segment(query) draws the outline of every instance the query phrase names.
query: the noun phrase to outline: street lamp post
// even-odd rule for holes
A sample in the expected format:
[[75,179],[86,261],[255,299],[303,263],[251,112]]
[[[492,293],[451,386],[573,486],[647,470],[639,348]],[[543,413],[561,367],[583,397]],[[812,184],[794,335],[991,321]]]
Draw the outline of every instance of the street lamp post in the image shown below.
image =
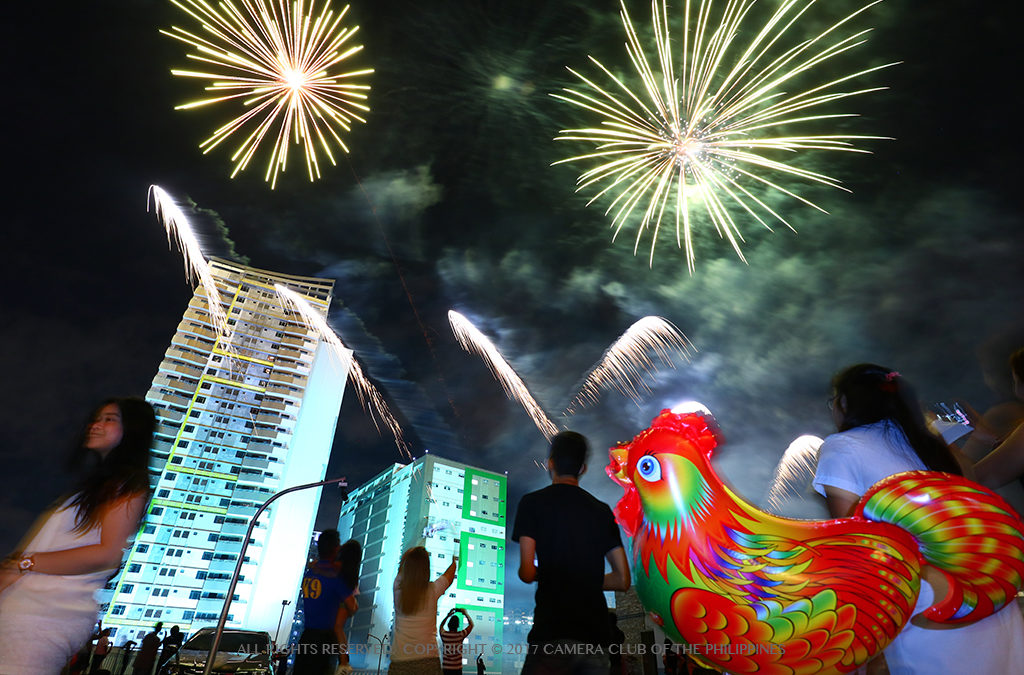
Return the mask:
[[257,523],[259,517],[268,506],[277,499],[292,492],[333,484],[339,484],[343,487],[347,485],[346,478],[331,479],[290,487],[272,496],[264,502],[253,516],[250,521],[227,593],[204,669],[203,675],[211,675],[216,653],[217,653],[241,570],[245,557],[245,552],[250,538]]
[[381,666],[384,649],[383,645],[386,638],[379,637],[372,634],[368,634],[368,637],[372,638],[376,640],[380,643],[380,648],[378,662],[377,675],[380,675]]
[[279,644],[280,640],[280,631],[281,625],[283,621],[283,614],[287,606],[291,604],[291,600],[281,600],[282,607],[281,612],[279,617],[279,621],[275,635],[275,639]]

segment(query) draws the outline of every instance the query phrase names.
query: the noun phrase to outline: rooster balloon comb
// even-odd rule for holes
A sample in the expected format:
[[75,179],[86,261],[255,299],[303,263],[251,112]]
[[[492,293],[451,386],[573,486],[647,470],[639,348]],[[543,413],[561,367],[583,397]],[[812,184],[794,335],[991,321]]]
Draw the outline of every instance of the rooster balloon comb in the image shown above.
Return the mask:
[[666,410],[628,444],[611,449],[607,473],[626,490],[615,509],[617,521],[632,538],[632,564],[637,592],[643,605],[663,622],[667,635],[691,647],[705,665],[733,673],[849,673],[886,647],[911,617],[920,587],[922,566],[933,565],[949,582],[950,592],[922,613],[926,618],[948,624],[967,623],[994,613],[1013,600],[1024,576],[1024,523],[1002,499],[985,488],[957,476],[923,471],[896,474],[874,485],[859,502],[852,517],[823,521],[800,521],[771,515],[744,501],[724,484],[709,463],[717,438],[699,414],[676,414]]

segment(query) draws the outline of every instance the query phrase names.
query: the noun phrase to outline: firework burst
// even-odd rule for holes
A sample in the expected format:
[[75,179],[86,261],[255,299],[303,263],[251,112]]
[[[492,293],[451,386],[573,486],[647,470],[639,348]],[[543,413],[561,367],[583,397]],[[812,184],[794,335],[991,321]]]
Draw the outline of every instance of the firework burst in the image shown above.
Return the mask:
[[275,284],[275,289],[285,304],[296,312],[305,326],[336,351],[343,362],[350,362],[349,376],[355,387],[357,395],[363,407],[369,414],[379,431],[378,418],[391,430],[400,453],[411,460],[411,454],[404,439],[400,425],[391,412],[384,398],[363,372],[359,364],[352,356],[352,351],[346,347],[338,336],[330,327],[323,315],[314,308],[303,296],[280,284]]
[[[623,2],[620,10],[627,38],[626,50],[642,86],[635,90],[592,56],[590,60],[611,83],[606,87],[571,69],[586,87],[568,88],[553,96],[602,117],[600,127],[563,130],[557,140],[582,141],[597,147],[591,152],[559,161],[599,163],[579,176],[578,190],[598,190],[589,203],[607,197],[616,237],[636,209],[643,209],[634,247],[635,254],[647,229],[653,228],[650,250],[650,264],[665,212],[674,213],[677,246],[685,250],[689,271],[695,270],[690,211],[699,201],[720,235],[729,240],[740,259],[742,235],[732,215],[738,210],[770,229],[766,215],[790,227],[785,218],[763,201],[763,193],[778,192],[822,211],[820,207],[778,182],[783,176],[843,189],[838,180],[795,164],[808,149],[867,153],[853,143],[883,137],[836,134],[813,135],[791,134],[786,129],[853,115],[818,111],[826,104],[878,90],[882,87],[846,89],[849,82],[894,63],[863,69],[835,78],[819,78],[823,64],[864,43],[867,30],[839,35],[851,20],[881,0],[866,5],[810,38],[791,38],[815,0],[783,0],[764,25],[748,28],[750,10],[758,0],[726,0],[724,9],[712,16],[713,0],[685,0],[681,39],[672,39],[665,0],[652,1],[656,69],[652,64]],[[808,87],[800,85],[809,78],[816,81]],[[777,159],[784,152],[796,160]]]
[[315,10],[316,0],[310,0],[308,13],[305,0],[222,0],[214,6],[202,0],[170,0],[203,26],[201,35],[176,26],[161,32],[198,50],[187,57],[205,65],[205,70],[171,70],[175,76],[207,80],[210,97],[180,105],[175,109],[188,109],[225,102],[243,103],[246,111],[215,131],[200,146],[205,154],[236,133],[246,134],[232,156],[234,167],[232,177],[246,168],[264,140],[273,144],[265,175],[272,188],[287,165],[289,143],[302,144],[310,181],[320,178],[318,147],[333,165],[332,142],[348,153],[340,132],[349,132],[354,121],[365,122],[367,85],[359,83],[359,78],[374,72],[369,69],[338,72],[341,63],[359,52],[363,47],[347,45],[359,27],[349,28],[340,24],[349,7],[336,14],[326,0],[318,14]]
[[587,374],[584,382],[566,413],[572,414],[577,408],[598,400],[600,391],[610,386],[627,396],[639,405],[642,401],[642,392],[647,393],[651,391],[645,380],[657,370],[656,362],[651,358],[652,352],[663,365],[674,368],[673,354],[688,360],[693,344],[670,322],[658,316],[646,316],[637,321],[606,350],[599,361]]
[[483,358],[494,376],[499,382],[509,398],[519,401],[523,406],[540,431],[549,439],[559,432],[530,393],[523,381],[511,366],[502,356],[491,340],[475,327],[471,321],[457,311],[449,310],[448,316],[453,332],[464,350],[476,353]]

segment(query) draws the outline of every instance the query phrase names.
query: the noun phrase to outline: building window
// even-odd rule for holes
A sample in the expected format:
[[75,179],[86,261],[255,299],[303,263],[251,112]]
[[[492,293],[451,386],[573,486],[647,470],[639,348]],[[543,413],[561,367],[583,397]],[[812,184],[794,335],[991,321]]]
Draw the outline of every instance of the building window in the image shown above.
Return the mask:
[[141,565],[136,563],[137,564],[131,564],[128,569],[129,574],[130,573],[136,573],[140,571],[141,569]]

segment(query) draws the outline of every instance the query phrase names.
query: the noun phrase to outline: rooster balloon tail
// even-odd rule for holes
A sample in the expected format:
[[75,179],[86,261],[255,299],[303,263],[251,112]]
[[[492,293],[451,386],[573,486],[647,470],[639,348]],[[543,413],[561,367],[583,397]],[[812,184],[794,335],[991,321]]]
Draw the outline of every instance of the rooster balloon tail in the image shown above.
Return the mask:
[[851,672],[887,646],[911,616],[919,592],[922,564],[934,564],[950,581],[950,591],[925,613],[925,617],[950,624],[971,621],[995,612],[1012,600],[1024,577],[1024,523],[998,496],[962,478],[925,471],[896,475],[872,487],[857,506],[854,517],[825,521],[797,521],[768,514],[741,499],[720,480],[709,461],[717,440],[701,415],[663,412],[629,444],[612,449],[608,474],[626,490],[615,510],[617,520],[632,538],[632,563],[637,592],[645,607],[662,621],[668,635],[684,643],[704,664],[734,673],[802,674]]
[[943,573],[951,587],[945,597],[924,612],[925,617],[934,621],[952,624],[973,622],[997,611],[1014,599],[1024,580],[1024,566],[1022,562],[1022,523],[1020,517],[996,494],[975,483],[957,476],[932,472],[917,471],[898,474],[879,482],[866,493],[856,507],[854,514],[873,521],[888,522],[905,529],[916,538],[922,558]]

